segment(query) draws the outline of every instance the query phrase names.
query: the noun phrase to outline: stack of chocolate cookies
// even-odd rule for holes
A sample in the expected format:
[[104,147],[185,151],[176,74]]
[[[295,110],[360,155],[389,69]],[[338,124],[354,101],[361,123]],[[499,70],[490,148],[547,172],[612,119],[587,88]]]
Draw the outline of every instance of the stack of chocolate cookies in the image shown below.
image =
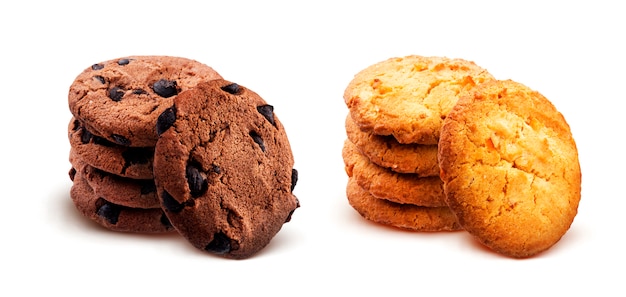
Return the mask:
[[86,217],[109,230],[127,232],[155,233],[175,230],[194,246],[203,251],[229,258],[247,258],[262,249],[291,217],[300,204],[293,192],[298,177],[291,148],[284,127],[274,112],[274,108],[256,93],[236,83],[225,80],[212,68],[199,62],[185,58],[165,56],[133,56],[94,64],[78,75],[69,90],[69,107],[73,116],[68,127],[72,185],[70,195],[77,209]]
[[458,99],[460,93],[466,91],[483,82],[493,78],[488,72],[469,61],[439,57],[414,56],[393,58],[374,64],[357,73],[345,90],[344,99],[349,111],[345,124],[347,138],[344,144],[342,154],[349,180],[347,186],[347,197],[350,204],[364,218],[379,223],[401,228],[419,231],[449,231],[462,229],[446,203],[438,160],[438,140],[443,121]]
[[108,229],[116,231],[154,233],[174,230],[161,208],[157,195],[153,172],[153,163],[157,134],[155,129],[158,116],[167,108],[171,106],[177,94],[193,87],[200,81],[222,78],[217,72],[208,66],[196,61],[177,57],[147,56],[132,56],[94,64],[80,73],[70,87],[68,99],[70,110],[73,116],[67,129],[70,145],[70,177],[73,182],[70,194],[75,205],[82,214]]

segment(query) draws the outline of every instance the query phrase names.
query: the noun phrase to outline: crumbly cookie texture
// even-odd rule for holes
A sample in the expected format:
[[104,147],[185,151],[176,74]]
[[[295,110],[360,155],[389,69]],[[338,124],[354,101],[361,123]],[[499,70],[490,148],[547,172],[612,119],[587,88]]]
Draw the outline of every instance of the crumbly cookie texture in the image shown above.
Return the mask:
[[416,143],[436,145],[439,139],[439,134],[443,121],[458,99],[459,93],[485,81],[495,79],[486,70],[467,60],[442,57],[427,57],[415,55],[391,58],[368,67],[356,74],[345,90],[343,97],[353,119],[361,129],[380,135],[392,135],[401,143]]
[[68,98],[69,108],[74,117],[81,121],[90,132],[119,145],[138,147],[152,147],[156,144],[157,138],[155,127],[157,118],[165,108],[170,107],[177,94],[191,88],[201,81],[222,78],[215,70],[205,64],[187,58],[166,56],[131,56],[97,63],[87,68],[76,77],[69,90]]
[[370,221],[385,225],[391,226],[414,231],[430,232],[443,231],[454,231],[462,229],[454,216],[448,207],[426,207],[407,204],[399,204],[383,199],[379,199],[373,196],[359,185],[353,178],[349,178],[346,189],[346,195],[351,206],[364,218]]
[[521,258],[536,255],[557,243],[570,227],[576,215],[581,195],[581,174],[576,145],[567,122],[550,101],[539,93],[517,82],[509,80],[485,83],[462,97],[446,118],[442,128],[438,155],[447,203],[463,228],[484,244],[497,252],[510,257]]
[[443,183],[439,177],[420,177],[414,174],[404,174],[395,172],[372,163],[363,155],[358,150],[355,145],[346,139],[342,152],[342,156],[344,160],[346,173],[350,177],[361,187],[377,198],[384,199],[397,203],[404,204],[410,204],[431,207],[446,207],[445,198],[443,188]]
[[405,144],[401,144],[391,136],[382,136],[361,130],[354,122],[350,116],[346,116],[345,126],[348,139],[373,163],[399,173],[405,173],[416,174],[422,177],[433,176],[438,176],[440,172],[437,157],[438,145]]
[[228,258],[240,259],[250,257],[265,247],[286,222],[290,221],[292,213],[300,205],[293,192],[298,177],[287,135],[272,106],[254,92],[240,85],[224,80],[214,80],[200,83],[194,88],[182,93],[174,100],[174,104],[162,113],[157,122],[159,138],[155,148],[154,171],[157,193],[165,213],[176,228],[192,245],[201,250]]

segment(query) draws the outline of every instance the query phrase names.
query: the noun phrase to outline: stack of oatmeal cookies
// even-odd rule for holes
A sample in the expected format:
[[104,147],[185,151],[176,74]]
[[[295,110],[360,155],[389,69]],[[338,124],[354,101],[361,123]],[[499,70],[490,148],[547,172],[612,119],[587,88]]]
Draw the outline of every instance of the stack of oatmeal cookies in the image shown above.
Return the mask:
[[351,206],[367,219],[379,223],[417,231],[449,231],[462,229],[446,203],[437,157],[439,136],[444,119],[456,103],[460,93],[493,78],[486,70],[469,61],[442,57],[426,57],[414,55],[386,60],[370,66],[356,74],[345,90],[344,99],[349,111],[345,124],[347,135],[342,154],[349,181],[347,185],[347,197]]

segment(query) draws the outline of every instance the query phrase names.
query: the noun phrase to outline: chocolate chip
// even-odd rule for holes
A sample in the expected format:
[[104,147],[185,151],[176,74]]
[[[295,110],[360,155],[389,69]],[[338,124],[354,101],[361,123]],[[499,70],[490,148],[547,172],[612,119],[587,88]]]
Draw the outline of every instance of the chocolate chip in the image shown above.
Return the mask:
[[156,186],[154,182],[154,180],[143,180],[143,182],[141,182],[140,194],[143,195],[144,195],[156,192]]
[[125,91],[121,88],[117,86],[109,90],[109,98],[116,102],[122,101],[121,100],[125,93]]
[[221,172],[221,170],[219,166],[213,164],[212,167],[212,171],[215,173],[220,174]]
[[101,145],[107,147],[115,147],[116,145],[116,144],[102,137],[96,136],[97,135],[92,135],[91,138],[93,143],[99,145]]
[[164,212],[161,216],[160,220],[161,224],[165,226],[169,229],[170,228],[172,228],[172,225],[170,221],[165,214]]
[[158,95],[162,97],[167,98],[172,96],[177,95],[178,91],[177,89],[177,85],[176,81],[170,81],[165,79],[161,79],[159,80],[153,84],[153,91]]
[[122,59],[118,60],[117,64],[122,66],[125,65],[129,64],[130,60],[128,59]]
[[81,138],[81,142],[84,144],[88,144],[91,140],[93,136],[89,131],[83,128],[82,129]]
[[261,106],[257,106],[257,111],[263,115],[272,125],[276,126],[274,119],[274,115],[273,110],[274,109],[272,105],[263,105]]
[[291,180],[291,191],[292,193],[297,183],[298,179],[298,171],[296,169],[292,169]]
[[68,173],[69,175],[70,180],[73,181],[74,181],[75,176],[77,172],[77,170],[73,167],[72,166]]
[[251,136],[255,143],[257,143],[263,152],[265,152],[265,148],[263,140],[260,135],[259,135],[254,131],[252,131],[248,134]]
[[176,120],[176,107],[172,106],[163,111],[159,116],[157,120],[156,129],[157,135],[161,136],[160,135],[167,130],[173,125]]
[[92,77],[100,82],[100,83],[105,84],[106,82],[105,78],[99,75]]
[[212,252],[218,254],[223,254],[227,253],[231,251],[231,242],[230,238],[223,233],[219,232],[214,234],[213,239],[205,248],[206,251]]
[[201,172],[195,165],[189,164],[186,168],[186,176],[189,187],[191,196],[195,198],[200,196],[206,192],[208,188],[208,182],[205,173]]
[[237,84],[235,83],[234,83],[221,87],[222,90],[231,94],[236,95],[242,91],[241,87]]
[[141,89],[134,89],[132,92],[133,94],[138,95],[147,94],[147,92],[145,90]]
[[114,141],[116,143],[123,146],[129,146],[131,145],[131,141],[123,136],[116,134],[112,134],[111,137]]
[[173,198],[167,191],[163,191],[161,195],[161,199],[163,207],[167,210],[171,212],[177,213],[183,210],[183,209],[185,205],[180,203]]
[[101,199],[100,203],[103,203],[97,209],[96,211],[97,215],[105,219],[111,224],[115,225],[117,223],[120,213],[122,209],[121,207],[112,203],[105,201],[104,200],[100,198]]
[[137,164],[148,164],[152,159],[154,152],[154,148],[148,147],[130,147],[122,152],[122,156],[126,164],[130,165]]
[[92,70],[99,70],[105,67],[104,66],[103,64],[93,64],[91,67]]
[[72,131],[76,131],[80,129],[81,127],[80,121],[75,119],[74,120],[72,123]]

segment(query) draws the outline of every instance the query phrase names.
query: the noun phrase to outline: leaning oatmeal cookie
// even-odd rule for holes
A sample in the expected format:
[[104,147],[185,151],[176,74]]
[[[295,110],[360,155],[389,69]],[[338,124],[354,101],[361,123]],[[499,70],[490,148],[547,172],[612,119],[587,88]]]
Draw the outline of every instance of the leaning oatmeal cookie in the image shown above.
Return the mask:
[[359,186],[353,178],[349,178],[346,190],[347,197],[350,204],[362,217],[370,221],[385,225],[416,231],[430,232],[441,231],[452,231],[461,230],[460,226],[457,222],[455,217],[448,207],[426,207],[407,204],[399,204],[383,199],[378,199]]
[[508,81],[495,81],[482,85],[462,98],[449,114],[444,123],[439,144],[439,160],[447,203],[463,227],[479,241],[497,252],[510,257],[521,258],[536,255],[557,243],[570,227],[576,215],[581,195],[581,173],[576,145],[569,127],[564,118],[547,98],[518,82]]
[[119,145],[138,147],[151,147],[156,144],[157,138],[155,127],[157,118],[166,108],[170,107],[177,94],[194,86],[199,82],[207,80],[222,78],[214,69],[200,62],[180,57],[162,56],[130,56],[122,58],[110,60],[94,64],[78,75],[70,87],[68,96],[69,108],[74,117],[83,123],[89,131]]
[[274,112],[274,108],[253,91],[234,83],[223,80],[214,80],[198,84],[195,88],[181,93],[174,101],[173,105],[164,111],[158,119],[157,130],[160,136],[155,148],[154,171],[157,193],[166,214],[176,229],[196,248],[228,258],[240,259],[250,257],[268,244],[286,222],[290,221],[292,213],[300,205],[293,191],[297,178],[297,171],[293,168],[294,160],[285,129]]
[[353,119],[358,126],[365,131],[370,131],[378,135],[392,135],[401,143],[415,143],[435,145],[438,143],[440,129],[444,119],[455,104],[461,91],[473,88],[477,84],[493,79],[492,75],[471,61],[441,57],[428,57],[413,55],[404,57],[392,58],[372,65],[357,73],[345,90],[343,97]]

